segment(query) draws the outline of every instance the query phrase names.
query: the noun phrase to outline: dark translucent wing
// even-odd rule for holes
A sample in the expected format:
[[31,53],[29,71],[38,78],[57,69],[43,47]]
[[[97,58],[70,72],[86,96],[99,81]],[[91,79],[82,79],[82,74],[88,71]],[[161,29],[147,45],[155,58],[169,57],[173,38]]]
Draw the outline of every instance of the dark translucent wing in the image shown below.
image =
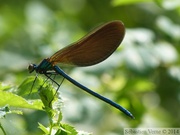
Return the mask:
[[108,57],[115,51],[122,41],[125,33],[125,29],[123,24],[119,21],[114,21],[106,24],[93,31],[89,34],[83,38],[76,42],[60,50],[50,57],[49,61],[54,65],[58,63],[71,64],[71,65],[84,66],[88,66],[96,64],[104,60]]

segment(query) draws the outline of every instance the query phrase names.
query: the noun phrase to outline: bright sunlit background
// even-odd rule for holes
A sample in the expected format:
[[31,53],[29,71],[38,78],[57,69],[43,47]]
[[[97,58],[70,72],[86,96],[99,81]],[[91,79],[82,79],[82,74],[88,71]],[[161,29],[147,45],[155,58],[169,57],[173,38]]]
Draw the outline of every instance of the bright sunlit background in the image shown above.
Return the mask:
[[[41,60],[50,56],[60,49],[76,41],[93,29],[102,24],[114,20],[121,20],[124,24],[126,28],[126,34],[122,43],[115,53],[105,61],[97,65],[89,67],[62,67],[67,74],[82,84],[103,95],[109,98],[131,111],[136,119],[132,120],[114,108],[89,95],[65,80],[59,90],[61,97],[64,101],[64,105],[62,109],[63,118],[63,122],[68,123],[77,129],[98,135],[118,135],[123,134],[123,129],[133,127],[158,127],[170,127],[168,128],[180,127],[180,62],[179,58],[180,46],[180,0],[82,0],[46,0],[42,1],[38,0],[18,0],[14,1],[10,0],[0,2],[0,87],[7,86],[11,87],[11,92],[16,91],[16,88],[29,76],[35,76],[35,74],[29,74],[27,70],[28,64],[33,63],[38,64]],[[30,109],[23,109],[23,115],[13,114],[6,115],[6,117],[0,119],[0,122],[8,134],[37,135],[42,133],[38,128],[38,122],[48,125],[48,120],[46,114],[42,111]],[[57,78],[57,82],[61,83],[61,78]]]

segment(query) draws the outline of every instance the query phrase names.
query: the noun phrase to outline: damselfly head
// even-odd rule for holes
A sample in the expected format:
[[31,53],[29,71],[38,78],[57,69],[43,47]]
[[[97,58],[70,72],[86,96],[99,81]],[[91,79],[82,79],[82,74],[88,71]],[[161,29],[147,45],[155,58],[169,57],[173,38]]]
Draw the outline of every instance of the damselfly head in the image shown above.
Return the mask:
[[36,69],[36,65],[34,64],[29,64],[28,68],[29,72],[30,73],[31,73]]

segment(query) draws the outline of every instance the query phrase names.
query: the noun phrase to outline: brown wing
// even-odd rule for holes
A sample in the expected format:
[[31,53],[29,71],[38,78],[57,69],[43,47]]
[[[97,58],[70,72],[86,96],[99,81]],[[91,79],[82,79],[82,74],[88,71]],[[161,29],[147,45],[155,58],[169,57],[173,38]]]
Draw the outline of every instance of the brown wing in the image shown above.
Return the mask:
[[74,65],[79,66],[88,66],[96,64],[104,60],[112,54],[118,47],[122,41],[125,33],[125,29],[123,23],[119,21],[112,21],[100,27],[78,41],[60,50],[50,57],[49,61],[54,65],[58,63],[61,63]]

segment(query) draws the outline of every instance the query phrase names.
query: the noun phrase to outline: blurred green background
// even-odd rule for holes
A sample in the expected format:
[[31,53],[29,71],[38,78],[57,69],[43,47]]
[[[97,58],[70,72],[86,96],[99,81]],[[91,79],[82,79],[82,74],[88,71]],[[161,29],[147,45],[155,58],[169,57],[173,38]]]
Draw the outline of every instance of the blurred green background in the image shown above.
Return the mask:
[[[180,0],[74,0],[15,0],[17,1],[9,0],[4,1],[0,0],[0,79],[1,85],[9,85],[13,88],[12,92],[29,76],[35,76],[35,74],[29,74],[27,70],[28,64],[33,63],[38,64],[42,59],[50,56],[58,50],[77,40],[99,25],[114,20],[121,20],[124,24],[126,28],[126,35],[121,45],[115,53],[105,61],[97,65],[89,67],[62,67],[70,76],[84,85],[120,104],[132,112],[136,119],[134,120],[127,117],[122,113],[82,91],[66,81],[62,85],[59,91],[64,102],[64,106],[62,110],[64,122],[69,123],[77,129],[92,133],[96,135],[118,135],[123,134],[123,129],[133,127],[158,127],[156,128],[165,127],[180,127],[180,63],[179,59],[180,45]],[[0,121],[5,130],[10,134],[40,134],[38,127],[38,122],[47,124],[48,120],[44,112],[35,110],[23,109],[24,115],[10,114]],[[58,77],[57,82],[61,81]]]

